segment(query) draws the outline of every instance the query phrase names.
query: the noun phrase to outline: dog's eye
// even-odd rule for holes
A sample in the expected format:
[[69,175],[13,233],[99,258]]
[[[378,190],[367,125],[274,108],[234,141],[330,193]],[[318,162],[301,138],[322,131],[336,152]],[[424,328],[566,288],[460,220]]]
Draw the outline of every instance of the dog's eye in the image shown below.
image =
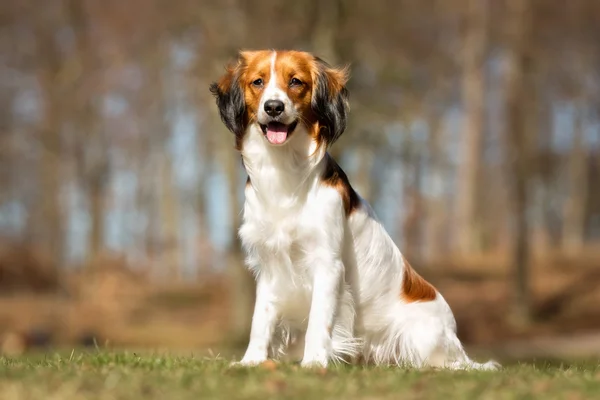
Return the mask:
[[259,86],[259,87],[263,85],[263,80],[260,78],[255,80],[251,83],[255,86]]
[[302,85],[302,82],[297,78],[292,78],[290,81],[289,86],[298,86]]

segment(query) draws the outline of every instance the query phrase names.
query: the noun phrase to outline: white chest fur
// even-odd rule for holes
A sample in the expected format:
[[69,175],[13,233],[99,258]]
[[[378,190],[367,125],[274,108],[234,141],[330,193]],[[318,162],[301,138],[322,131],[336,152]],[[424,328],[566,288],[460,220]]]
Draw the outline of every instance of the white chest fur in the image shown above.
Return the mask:
[[[244,144],[243,157],[251,182],[246,189],[243,222],[239,232],[246,255],[246,261],[249,268],[271,285],[278,303],[302,307],[302,317],[306,318],[310,303],[315,266],[328,260],[323,260],[325,249],[322,244],[331,238],[331,232],[323,230],[329,220],[338,226],[343,219],[337,214],[341,211],[339,194],[334,189],[319,184],[321,169],[322,154],[306,154],[308,146],[302,142],[308,136],[298,131],[296,141],[292,141],[284,148],[273,148],[268,145],[260,133],[251,130]],[[333,235],[342,237],[344,228],[339,226],[338,233]]]
[[319,252],[319,245],[326,234],[323,230],[324,206],[325,198],[338,196],[333,189],[307,183],[314,187],[312,191],[294,200],[286,196],[281,196],[286,205],[277,205],[278,194],[274,192],[270,201],[264,203],[261,199],[262,195],[258,193],[251,187],[247,187],[243,223],[240,229],[240,237],[247,255],[247,262],[249,267],[258,273],[267,275],[281,284],[305,285],[312,280],[312,263]]

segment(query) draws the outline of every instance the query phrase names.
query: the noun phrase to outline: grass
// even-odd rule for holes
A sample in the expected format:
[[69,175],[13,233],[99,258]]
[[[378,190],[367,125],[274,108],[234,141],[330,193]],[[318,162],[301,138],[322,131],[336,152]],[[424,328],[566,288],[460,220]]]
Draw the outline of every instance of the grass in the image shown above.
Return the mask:
[[59,399],[64,400],[87,399],[242,399],[320,399],[341,398],[345,400],[360,399],[560,399],[574,400],[600,397],[600,366],[599,362],[564,364],[514,364],[499,372],[418,371],[395,368],[384,368],[349,366],[335,366],[325,370],[304,370],[293,364],[270,364],[253,369],[229,368],[227,360],[161,355],[142,355],[129,352],[107,352],[100,350],[89,352],[75,352],[66,355],[52,354],[0,358],[0,399]]

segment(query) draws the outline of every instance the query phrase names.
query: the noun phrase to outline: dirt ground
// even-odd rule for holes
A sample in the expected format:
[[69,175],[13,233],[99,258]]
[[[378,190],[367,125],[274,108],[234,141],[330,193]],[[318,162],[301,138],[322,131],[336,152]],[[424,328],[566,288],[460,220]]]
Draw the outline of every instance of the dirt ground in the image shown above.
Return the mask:
[[[153,282],[143,273],[133,271],[117,259],[106,259],[83,271],[61,275],[55,290],[22,289],[4,290],[0,300],[0,346],[3,353],[20,353],[30,348],[43,346],[62,347],[107,345],[121,347],[197,349],[222,345],[227,339],[227,322],[230,308],[227,281],[221,276],[206,276],[197,282],[176,284]],[[552,263],[536,264],[531,272],[533,317],[530,326],[517,325],[511,322],[513,283],[507,270],[500,268],[471,268],[469,263],[460,263],[461,267],[448,263],[443,270],[436,266],[436,275],[430,272],[434,268],[415,265],[441,292],[454,310],[461,340],[468,346],[484,349],[499,349],[519,342],[525,350],[529,339],[583,337],[600,333],[600,270],[595,261],[587,257],[587,263],[565,259],[555,259]],[[7,283],[0,264],[0,285]],[[593,341],[600,352],[600,340]]]

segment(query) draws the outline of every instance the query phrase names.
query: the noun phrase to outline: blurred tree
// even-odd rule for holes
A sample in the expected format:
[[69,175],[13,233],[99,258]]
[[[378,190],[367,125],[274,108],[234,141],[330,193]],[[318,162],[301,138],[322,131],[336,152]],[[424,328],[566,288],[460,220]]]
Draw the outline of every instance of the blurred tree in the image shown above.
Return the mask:
[[585,136],[585,128],[587,120],[587,111],[591,96],[589,84],[589,78],[592,68],[593,50],[593,44],[588,41],[590,36],[588,30],[587,13],[594,12],[585,1],[578,1],[570,4],[566,13],[567,24],[571,26],[571,36],[574,42],[571,47],[574,52],[570,65],[566,68],[572,77],[569,81],[567,97],[572,101],[573,109],[573,131],[571,135],[571,149],[568,164],[568,191],[569,195],[565,202],[564,215],[563,242],[564,250],[569,254],[573,255],[582,250],[585,240],[586,214],[586,204],[589,191],[587,185],[588,153]]
[[476,237],[479,233],[478,216],[476,215],[478,182],[481,169],[482,144],[484,135],[485,109],[485,75],[487,55],[488,5],[487,0],[466,0],[464,20],[463,59],[462,91],[464,112],[464,126],[461,137],[461,160],[459,167],[457,179],[458,183],[456,205],[456,242],[458,252],[464,255],[470,254],[474,249]]
[[104,249],[104,236],[106,212],[105,204],[107,200],[107,188],[110,177],[110,161],[108,157],[108,143],[106,133],[100,129],[102,118],[99,114],[98,101],[102,96],[103,92],[102,78],[97,73],[102,70],[102,62],[94,53],[96,47],[91,37],[92,23],[86,1],[74,0],[67,0],[66,5],[66,13],[74,35],[76,45],[74,55],[69,61],[71,68],[72,91],[73,95],[70,110],[76,132],[74,157],[76,161],[78,178],[86,194],[90,216],[91,227],[88,242],[87,258],[89,263],[98,258]]
[[32,12],[31,22],[35,37],[36,72],[41,94],[43,112],[43,116],[37,128],[38,151],[40,155],[38,164],[39,178],[38,192],[28,231],[34,237],[34,242],[45,243],[55,262],[62,263],[64,259],[64,218],[61,199],[62,183],[62,166],[63,146],[61,135],[64,112],[64,87],[62,83],[62,74],[64,70],[64,65],[57,38],[57,32],[63,26],[64,18],[59,7],[54,4],[50,6],[47,13]]
[[159,178],[159,201],[161,224],[161,237],[160,244],[161,264],[160,268],[166,268],[171,279],[181,279],[182,269],[179,236],[180,232],[179,205],[178,192],[173,167],[173,158],[171,141],[173,134],[171,116],[174,112],[172,102],[169,102],[168,84],[165,77],[169,70],[169,44],[161,29],[157,29],[155,33],[157,41],[147,68],[147,85],[151,85],[152,110],[150,127],[151,131],[151,145],[152,151],[156,156],[157,163],[156,168]]
[[429,194],[426,207],[427,208],[424,232],[425,237],[424,242],[427,247],[425,255],[426,259],[430,262],[438,260],[443,252],[443,243],[445,216],[447,210],[445,206],[446,200],[444,193],[444,185],[446,165],[444,150],[446,148],[443,115],[443,110],[435,106],[429,108],[427,115],[428,127],[429,131],[428,138],[428,146],[429,160],[428,165],[430,169],[429,176]]
[[569,195],[565,203],[564,225],[563,232],[563,245],[566,252],[571,254],[575,254],[583,248],[586,217],[586,201],[588,192],[587,187],[587,171],[588,160],[584,140],[584,122],[585,104],[581,101],[577,101],[575,106],[574,117],[574,123],[571,147],[569,158]]
[[514,294],[514,321],[518,324],[528,324],[530,319],[531,298],[529,284],[530,257],[529,240],[530,228],[527,214],[529,203],[529,180],[531,169],[531,142],[532,134],[530,122],[531,114],[535,112],[534,95],[531,89],[532,59],[531,35],[532,17],[531,1],[509,0],[507,4],[506,21],[507,44],[506,77],[506,114],[507,166],[509,174],[511,206],[514,220],[512,227],[513,242],[511,247],[515,289]]

